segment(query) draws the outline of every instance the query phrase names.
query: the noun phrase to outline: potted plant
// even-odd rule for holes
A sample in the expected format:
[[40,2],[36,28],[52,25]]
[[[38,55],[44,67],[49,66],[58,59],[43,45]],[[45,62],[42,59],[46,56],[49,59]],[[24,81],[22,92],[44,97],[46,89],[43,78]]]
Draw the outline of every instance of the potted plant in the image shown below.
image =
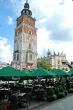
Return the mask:
[[52,101],[56,99],[56,95],[53,88],[48,88],[47,91],[47,99],[48,101]]

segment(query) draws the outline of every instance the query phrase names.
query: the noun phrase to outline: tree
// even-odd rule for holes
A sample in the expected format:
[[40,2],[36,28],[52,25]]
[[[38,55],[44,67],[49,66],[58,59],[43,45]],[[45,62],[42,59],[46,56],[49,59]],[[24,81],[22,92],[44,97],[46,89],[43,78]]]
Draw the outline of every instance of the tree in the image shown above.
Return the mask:
[[37,64],[38,67],[43,67],[44,69],[51,70],[51,65],[46,62],[47,61],[42,60],[40,61],[38,61]]

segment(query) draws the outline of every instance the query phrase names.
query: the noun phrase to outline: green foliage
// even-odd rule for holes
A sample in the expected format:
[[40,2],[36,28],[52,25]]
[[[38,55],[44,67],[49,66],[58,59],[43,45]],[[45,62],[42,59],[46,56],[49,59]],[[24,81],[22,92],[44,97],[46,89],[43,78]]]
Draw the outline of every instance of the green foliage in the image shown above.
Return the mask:
[[51,88],[52,89],[47,89],[47,93],[50,97],[51,96],[54,94],[54,90]]
[[62,86],[59,86],[59,90],[60,92],[64,92],[64,90]]
[[73,93],[73,88],[70,88],[68,92],[71,93]]
[[52,101],[56,99],[56,95],[54,89],[50,88],[51,89],[47,89],[47,101]]
[[59,87],[55,87],[55,92],[58,98],[64,97],[65,96],[65,92],[62,86],[57,86]]
[[48,70],[51,70],[51,65],[47,63],[43,60],[39,61],[37,63],[38,68],[39,67],[41,67]]

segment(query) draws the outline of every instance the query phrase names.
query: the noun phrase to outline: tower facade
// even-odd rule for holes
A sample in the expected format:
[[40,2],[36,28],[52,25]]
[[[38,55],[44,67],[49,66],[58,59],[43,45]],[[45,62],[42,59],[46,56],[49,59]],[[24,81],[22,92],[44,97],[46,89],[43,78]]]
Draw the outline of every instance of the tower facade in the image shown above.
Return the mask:
[[17,22],[15,31],[14,46],[13,60],[12,65],[14,68],[18,68],[19,67],[21,69],[29,69],[36,68],[37,64],[37,35],[36,33],[35,20],[36,22],[35,18],[32,17],[32,11],[28,8],[30,8],[29,6],[29,2],[28,4],[27,0],[24,6],[24,8],[21,12],[21,16],[17,18]]

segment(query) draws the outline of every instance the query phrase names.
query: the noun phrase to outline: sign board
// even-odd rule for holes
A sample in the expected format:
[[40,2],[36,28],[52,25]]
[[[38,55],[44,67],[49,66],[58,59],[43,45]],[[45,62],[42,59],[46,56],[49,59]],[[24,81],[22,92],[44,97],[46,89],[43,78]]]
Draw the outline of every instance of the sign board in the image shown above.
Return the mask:
[[17,70],[20,70],[21,68],[20,64],[17,65]]
[[37,68],[35,66],[31,66],[31,69],[34,70]]
[[0,66],[0,70],[1,69],[4,67]]
[[16,81],[21,79],[19,78],[21,77],[12,77],[12,80]]
[[27,69],[30,70],[31,68],[30,64],[29,66],[28,64]]
[[23,66],[22,69],[25,70],[26,68],[26,66]]
[[31,70],[35,70],[37,68],[35,66],[31,66],[29,63],[27,66],[22,66],[22,70],[26,70],[24,69]]

